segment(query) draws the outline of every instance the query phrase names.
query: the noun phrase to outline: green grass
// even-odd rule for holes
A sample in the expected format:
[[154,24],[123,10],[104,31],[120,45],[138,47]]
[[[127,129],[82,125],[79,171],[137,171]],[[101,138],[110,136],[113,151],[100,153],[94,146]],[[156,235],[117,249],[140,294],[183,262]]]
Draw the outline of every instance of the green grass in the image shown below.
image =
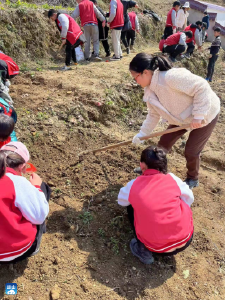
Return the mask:
[[[61,5],[59,6],[51,6],[47,4],[40,5],[32,3],[28,3],[23,1],[18,0],[18,1],[14,3],[8,0],[6,0],[6,5],[11,8],[21,8],[38,9],[43,9],[48,10],[53,8],[57,10],[65,9],[69,11],[73,11],[75,9],[71,7],[66,7],[66,8]],[[4,7],[2,7],[2,3],[0,1],[0,9],[4,9]]]
[[89,225],[89,224],[93,219],[93,217],[90,212],[87,211],[83,213],[84,214],[79,215],[79,217],[83,222],[83,224],[88,225]]

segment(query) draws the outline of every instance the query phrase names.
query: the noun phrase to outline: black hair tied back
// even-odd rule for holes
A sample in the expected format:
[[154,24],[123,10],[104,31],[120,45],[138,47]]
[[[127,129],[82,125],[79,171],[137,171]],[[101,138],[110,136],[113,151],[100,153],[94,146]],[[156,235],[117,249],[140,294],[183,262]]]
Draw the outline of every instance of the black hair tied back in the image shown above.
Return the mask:
[[4,153],[5,152],[0,150],[0,178],[1,178],[5,175],[6,169],[6,154]]

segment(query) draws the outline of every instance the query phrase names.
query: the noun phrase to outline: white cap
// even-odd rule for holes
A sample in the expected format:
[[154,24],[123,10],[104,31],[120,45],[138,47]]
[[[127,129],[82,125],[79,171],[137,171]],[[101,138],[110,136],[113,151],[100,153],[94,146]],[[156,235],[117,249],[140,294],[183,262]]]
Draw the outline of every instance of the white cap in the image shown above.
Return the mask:
[[186,8],[190,8],[190,6],[189,2],[185,2],[185,4],[181,7]]

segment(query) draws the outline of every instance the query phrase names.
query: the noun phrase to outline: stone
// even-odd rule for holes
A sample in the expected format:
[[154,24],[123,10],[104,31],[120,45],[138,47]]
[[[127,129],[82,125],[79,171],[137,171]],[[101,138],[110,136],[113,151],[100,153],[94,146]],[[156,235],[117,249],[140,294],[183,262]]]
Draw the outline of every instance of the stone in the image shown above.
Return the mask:
[[50,296],[52,300],[55,300],[60,299],[60,294],[61,290],[56,284],[54,287],[50,292]]

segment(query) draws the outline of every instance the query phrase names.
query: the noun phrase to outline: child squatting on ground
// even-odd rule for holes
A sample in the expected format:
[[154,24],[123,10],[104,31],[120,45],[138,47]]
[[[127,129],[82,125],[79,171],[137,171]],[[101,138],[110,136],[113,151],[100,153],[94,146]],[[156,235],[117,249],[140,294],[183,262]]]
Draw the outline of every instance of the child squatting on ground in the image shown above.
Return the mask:
[[0,197],[0,263],[14,263],[22,260],[39,252],[42,235],[46,231],[45,220],[49,212],[49,207],[48,203],[50,196],[50,189],[36,173],[31,174],[29,181],[21,175],[26,173],[26,164],[29,160],[30,155],[25,145],[20,142],[11,142],[8,144],[3,146],[0,151],[0,188],[1,192]]
[[127,206],[128,216],[134,230],[136,237],[131,240],[130,245],[131,252],[143,263],[148,264],[154,263],[154,259],[151,253],[157,253],[160,255],[174,255],[182,251],[188,247],[192,241],[194,228],[192,214],[190,207],[194,200],[193,194],[186,183],[171,173],[167,173],[167,160],[165,152],[161,149],[157,147],[148,147],[141,154],[140,166],[142,170],[142,175],[131,181],[124,187],[120,191],[118,197],[118,203],[122,206]]
[[[1,102],[0,104],[0,150],[3,145],[7,144],[12,141],[17,141],[16,135],[14,131],[15,121],[15,120],[13,117],[6,115],[3,113],[1,113]],[[0,100],[1,101],[1,97]]]

